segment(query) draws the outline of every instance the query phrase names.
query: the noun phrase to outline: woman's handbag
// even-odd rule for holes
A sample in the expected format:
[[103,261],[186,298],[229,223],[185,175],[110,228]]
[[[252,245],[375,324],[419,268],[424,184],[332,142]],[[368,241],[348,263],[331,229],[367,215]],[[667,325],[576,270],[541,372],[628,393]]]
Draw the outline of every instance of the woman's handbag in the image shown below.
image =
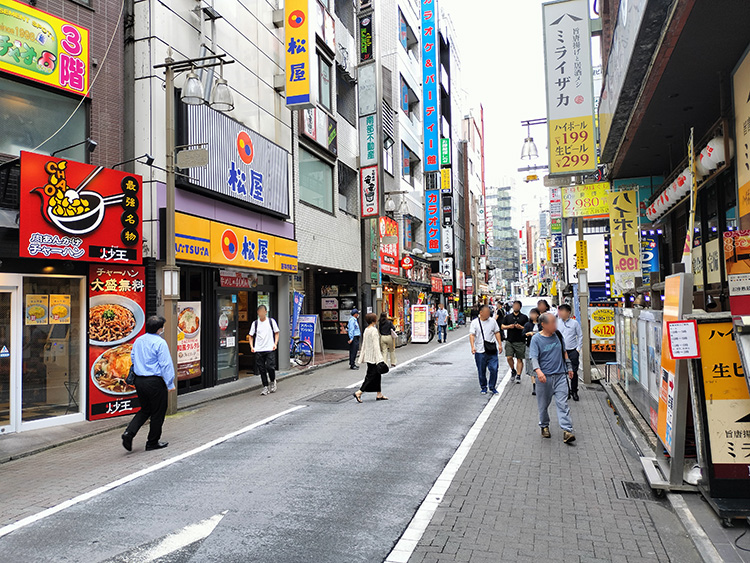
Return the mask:
[[389,372],[389,366],[384,362],[379,362],[377,365],[378,372],[382,375],[383,374],[385,374]]
[[498,355],[497,342],[495,341],[488,341],[485,337],[483,331],[482,322],[479,318],[478,321],[484,344],[484,353],[488,355]]
[[125,380],[128,385],[133,386],[135,382],[135,379],[136,375],[134,370],[134,366],[131,364],[128,374]]

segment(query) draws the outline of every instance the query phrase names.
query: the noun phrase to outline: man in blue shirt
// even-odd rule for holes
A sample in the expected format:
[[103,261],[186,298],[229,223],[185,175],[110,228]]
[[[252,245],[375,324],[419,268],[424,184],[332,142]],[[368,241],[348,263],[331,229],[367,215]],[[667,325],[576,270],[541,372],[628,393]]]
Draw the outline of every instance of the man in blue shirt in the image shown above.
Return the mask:
[[568,387],[566,376],[572,379],[573,375],[572,366],[563,345],[562,336],[557,330],[557,318],[550,313],[545,313],[540,316],[542,331],[532,336],[529,355],[538,380],[537,387],[537,397],[539,416],[539,423],[542,437],[547,438],[551,437],[549,429],[550,420],[548,409],[553,395],[556,403],[559,424],[563,431],[563,440],[566,444],[575,441],[569,406],[567,401]]
[[150,418],[150,427],[145,449],[149,451],[167,447],[168,443],[159,441],[162,433],[162,428],[167,408],[168,391],[174,389],[175,372],[168,345],[162,336],[164,330],[165,318],[158,316],[152,316],[147,319],[145,327],[147,332],[135,341],[132,348],[131,357],[135,374],[135,382],[140,408],[122,435],[122,443],[126,450],[132,451],[132,442],[139,429]]
[[438,309],[436,313],[437,326],[438,330],[438,343],[447,342],[448,315],[448,311],[444,307],[442,303],[438,304]]
[[357,356],[359,350],[361,331],[358,321],[359,312],[355,307],[351,312],[351,316],[348,322],[347,328],[349,340],[348,339],[349,349],[349,357],[350,369],[355,370],[360,369],[356,362]]
[[583,342],[583,336],[581,327],[578,321],[571,318],[571,309],[570,305],[563,303],[558,308],[558,315],[560,322],[558,326],[564,340],[567,353],[572,365],[574,376],[570,381],[570,392],[569,397],[572,397],[574,401],[579,401],[578,388],[578,374],[580,354]]

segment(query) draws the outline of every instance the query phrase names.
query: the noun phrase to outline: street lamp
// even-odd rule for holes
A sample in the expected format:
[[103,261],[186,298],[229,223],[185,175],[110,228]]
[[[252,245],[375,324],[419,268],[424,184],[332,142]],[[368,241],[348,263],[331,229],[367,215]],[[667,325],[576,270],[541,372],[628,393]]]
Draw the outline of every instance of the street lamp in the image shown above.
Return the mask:
[[527,120],[521,122],[522,126],[527,126],[527,135],[522,146],[521,159],[526,159],[530,160],[538,158],[539,154],[535,143],[530,131],[530,127],[533,125],[540,125],[548,123],[546,119],[542,118],[542,119]]
[[[163,297],[165,304],[165,335],[172,357],[173,364],[177,369],[177,306],[180,295],[180,270],[176,265],[175,232],[176,211],[175,206],[175,154],[176,150],[175,131],[175,110],[174,106],[175,92],[175,75],[184,72],[188,72],[181,95],[181,101],[189,105],[201,105],[205,103],[203,85],[195,70],[215,67],[233,63],[233,60],[224,60],[226,54],[213,55],[205,57],[176,61],[172,57],[172,49],[169,47],[165,63],[154,66],[165,70],[166,118],[166,245],[165,265],[162,272],[163,278]],[[168,414],[175,414],[177,410],[177,393],[176,385],[174,390],[169,392],[168,405]],[[222,74],[216,87],[228,88]],[[229,92],[229,105],[234,106]],[[225,96],[223,102],[227,101]]]

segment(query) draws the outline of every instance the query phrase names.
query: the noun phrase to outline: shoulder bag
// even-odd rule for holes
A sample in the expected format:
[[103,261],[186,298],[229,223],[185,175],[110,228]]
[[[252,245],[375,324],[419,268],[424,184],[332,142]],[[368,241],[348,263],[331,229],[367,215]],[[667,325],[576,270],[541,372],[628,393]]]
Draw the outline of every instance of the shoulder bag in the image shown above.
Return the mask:
[[488,355],[497,355],[498,351],[497,346],[497,342],[493,340],[489,342],[485,337],[483,330],[482,323],[481,319],[477,319],[484,344],[484,353]]

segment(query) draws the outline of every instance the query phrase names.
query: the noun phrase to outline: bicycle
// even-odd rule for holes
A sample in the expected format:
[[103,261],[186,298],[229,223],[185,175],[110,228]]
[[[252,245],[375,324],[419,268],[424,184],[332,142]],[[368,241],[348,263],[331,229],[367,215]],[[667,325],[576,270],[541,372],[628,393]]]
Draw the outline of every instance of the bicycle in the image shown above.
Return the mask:
[[300,340],[300,337],[293,337],[293,343],[290,354],[290,358],[299,366],[307,366],[312,360],[313,356],[313,352],[312,348],[308,342]]
[[[428,327],[428,343],[430,343],[434,338],[436,334],[437,330],[435,322],[430,321]],[[407,324],[405,332],[406,332],[406,343],[408,344],[412,342],[412,337],[411,324]]]

